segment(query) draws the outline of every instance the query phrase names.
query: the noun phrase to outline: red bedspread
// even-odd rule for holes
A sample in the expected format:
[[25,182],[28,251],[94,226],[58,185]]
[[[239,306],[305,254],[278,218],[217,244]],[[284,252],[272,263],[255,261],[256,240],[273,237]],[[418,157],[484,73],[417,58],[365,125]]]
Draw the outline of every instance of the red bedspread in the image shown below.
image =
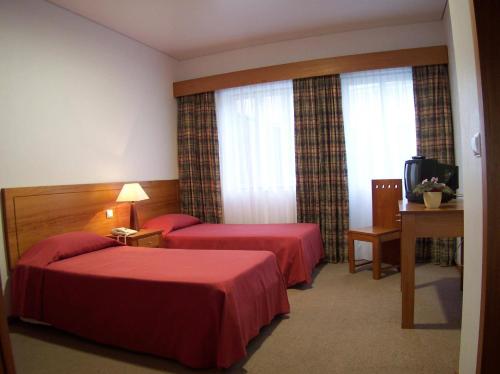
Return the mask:
[[199,248],[243,250],[259,250],[272,251],[276,256],[281,270],[288,286],[304,282],[311,283],[312,279],[312,272],[314,268],[324,256],[324,251],[319,227],[315,224],[299,223],[295,224],[197,224],[170,232],[163,235],[163,246],[169,248],[176,248],[195,249]]
[[250,339],[258,334],[261,327],[267,324],[277,315],[290,312],[286,290],[274,255],[265,252],[201,251],[129,247],[123,246],[104,249],[53,262],[43,267],[20,263],[13,273],[13,307],[15,315],[34,318],[75,334],[103,343],[172,358],[192,367],[228,367],[246,355],[246,346]]

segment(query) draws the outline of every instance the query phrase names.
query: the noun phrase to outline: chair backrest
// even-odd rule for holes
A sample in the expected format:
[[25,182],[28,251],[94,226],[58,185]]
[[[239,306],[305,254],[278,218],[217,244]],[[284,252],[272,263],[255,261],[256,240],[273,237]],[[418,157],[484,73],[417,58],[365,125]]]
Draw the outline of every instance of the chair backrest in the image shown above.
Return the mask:
[[377,226],[387,228],[400,228],[400,223],[397,217],[399,213],[398,201],[402,199],[402,179],[378,179],[376,180],[372,180],[372,212],[373,226]]

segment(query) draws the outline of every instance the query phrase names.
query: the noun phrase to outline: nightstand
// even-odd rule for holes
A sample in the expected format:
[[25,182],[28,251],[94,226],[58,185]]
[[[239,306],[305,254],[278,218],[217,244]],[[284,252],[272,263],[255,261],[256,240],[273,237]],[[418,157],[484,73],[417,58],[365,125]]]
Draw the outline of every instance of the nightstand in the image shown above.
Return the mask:
[[[144,247],[158,247],[160,244],[162,230],[158,229],[141,229],[135,234],[130,235],[126,237],[125,244],[129,246]],[[122,236],[118,237],[109,233],[108,237],[124,242],[124,237]]]

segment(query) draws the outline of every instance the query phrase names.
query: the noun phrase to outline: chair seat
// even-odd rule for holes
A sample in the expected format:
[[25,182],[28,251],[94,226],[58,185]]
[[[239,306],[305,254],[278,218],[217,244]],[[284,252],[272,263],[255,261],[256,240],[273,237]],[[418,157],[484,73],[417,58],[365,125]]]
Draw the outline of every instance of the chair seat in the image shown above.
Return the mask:
[[349,230],[350,233],[360,233],[366,235],[374,236],[378,236],[393,233],[400,232],[400,228],[389,228],[373,226],[371,227],[358,228]]
[[373,257],[373,279],[379,279],[381,274],[381,266],[382,262],[398,267],[400,263],[400,249],[401,231],[400,216],[398,206],[398,201],[402,199],[402,179],[374,179],[372,182],[372,227],[355,228],[348,231],[347,235],[348,247],[349,270],[352,274],[360,264],[356,259],[355,252],[355,241],[371,242]]

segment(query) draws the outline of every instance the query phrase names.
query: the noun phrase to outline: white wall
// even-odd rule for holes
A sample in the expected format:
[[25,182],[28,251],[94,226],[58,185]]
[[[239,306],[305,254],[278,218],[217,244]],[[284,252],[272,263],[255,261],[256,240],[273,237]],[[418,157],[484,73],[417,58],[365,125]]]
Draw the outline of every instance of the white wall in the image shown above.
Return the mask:
[[227,52],[181,61],[175,77],[176,81],[240,70],[306,60],[356,54],[410,48],[423,47],[446,44],[446,39],[443,27],[443,22],[435,22],[396,26],[338,33],[287,41],[234,50]]
[[453,125],[454,133],[455,157],[455,161],[459,168],[459,188],[458,193],[463,193],[463,182],[464,184],[462,168],[463,166],[462,157],[462,133],[460,125],[460,115],[458,97],[457,78],[455,58],[455,53],[453,43],[453,39],[450,15],[449,12],[449,8],[447,5],[443,21],[445,31],[449,62],[448,66],[450,81],[450,85],[452,108]]
[[473,8],[470,0],[450,0],[445,22],[451,27],[451,33],[449,37],[450,47],[450,73],[455,123],[459,128],[462,153],[461,157],[465,215],[464,280],[461,342],[459,370],[461,374],[471,374],[476,372],[476,368],[480,314],[482,266],[482,232],[483,228],[482,213],[482,174],[481,159],[473,156],[469,145],[471,136],[480,130],[480,121],[479,92],[478,85],[479,77]]
[[[173,72],[177,62],[152,49],[44,1],[36,0],[0,0],[0,187],[9,187],[139,180],[170,179],[177,178],[176,124],[176,105],[172,93]],[[2,239],[0,246],[0,267],[3,284],[6,284],[6,266]]]

